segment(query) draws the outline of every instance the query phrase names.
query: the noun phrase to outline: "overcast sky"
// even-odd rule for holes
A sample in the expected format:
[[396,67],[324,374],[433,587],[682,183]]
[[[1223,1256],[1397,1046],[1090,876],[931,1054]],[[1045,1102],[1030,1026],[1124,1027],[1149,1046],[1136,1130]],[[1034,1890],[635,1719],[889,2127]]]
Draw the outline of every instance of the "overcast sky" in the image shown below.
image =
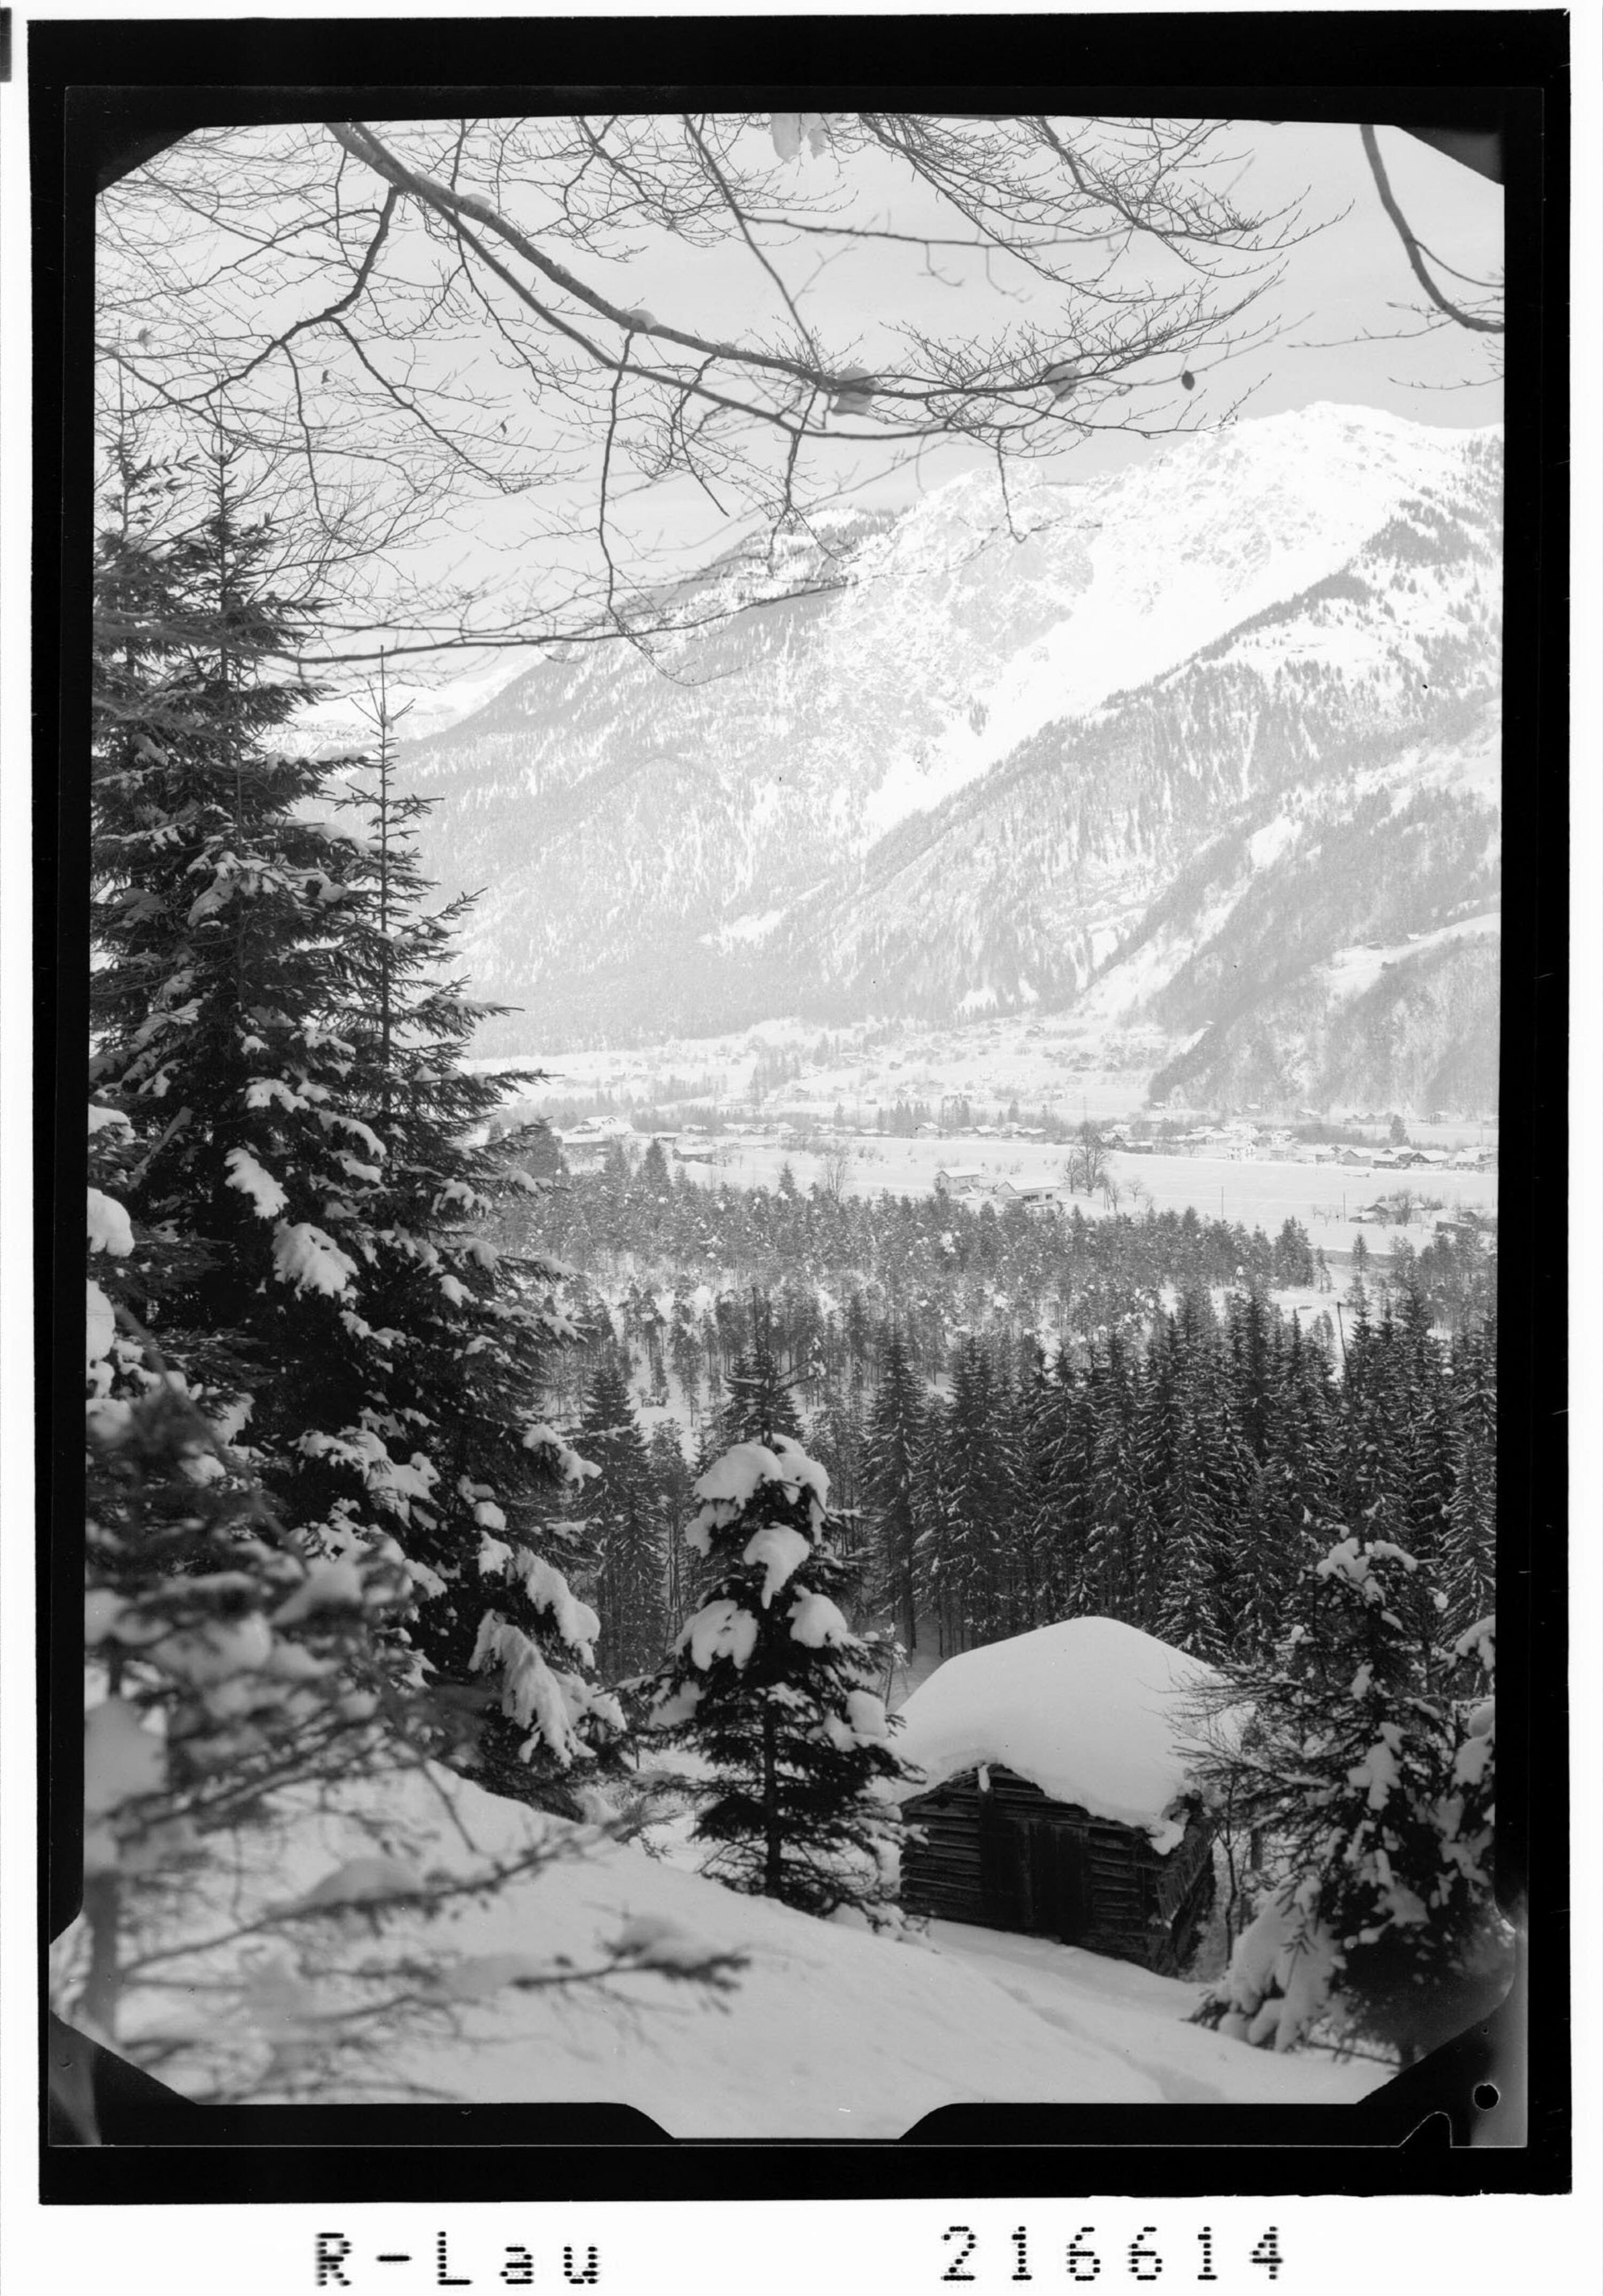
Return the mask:
[[[1285,279],[1272,305],[1284,329],[1271,343],[1198,366],[1198,390],[1186,409],[1205,422],[1251,387],[1239,420],[1270,414],[1324,400],[1376,406],[1419,422],[1467,427],[1501,420],[1502,398],[1484,338],[1449,325],[1412,340],[1359,340],[1419,327],[1418,291],[1398,237],[1382,209],[1354,125],[1232,126],[1228,148],[1240,154],[1239,201],[1261,212],[1301,200],[1304,225],[1326,225],[1285,255]],[[875,314],[888,308],[936,331],[965,327],[975,301],[957,258],[944,261],[953,283],[928,276],[916,251],[877,246],[838,257],[810,283],[802,308],[833,349],[855,335],[871,366]],[[1418,235],[1453,270],[1484,281],[1501,273],[1503,256],[1502,188],[1394,128],[1378,134],[1392,187]],[[716,334],[735,335],[784,316],[776,293],[739,248],[707,256],[667,244],[649,250],[606,284],[666,316]],[[894,507],[982,458],[955,444],[881,476],[868,456],[858,457],[858,499]],[[1069,481],[1135,461],[1160,448],[1127,434],[1082,440],[1043,472]],[[715,539],[705,501],[689,486],[655,489],[642,518],[669,542],[693,533]],[[910,209],[904,179],[893,160],[853,160],[854,170],[879,175],[861,192],[862,209],[900,222]],[[526,510],[514,502],[473,521],[478,547],[497,537],[516,554],[527,538]],[[791,163],[802,183],[827,180],[834,162],[803,155]],[[788,266],[788,276],[806,276],[806,263]]]

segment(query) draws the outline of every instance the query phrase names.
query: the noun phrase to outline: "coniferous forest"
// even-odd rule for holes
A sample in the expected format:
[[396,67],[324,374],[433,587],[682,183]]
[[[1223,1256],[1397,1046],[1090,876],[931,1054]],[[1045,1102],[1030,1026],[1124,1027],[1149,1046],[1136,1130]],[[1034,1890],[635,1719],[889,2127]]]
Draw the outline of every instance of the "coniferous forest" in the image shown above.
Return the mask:
[[579,1447],[594,1449],[595,1394],[633,1446],[624,1488],[650,1489],[658,1521],[669,1525],[687,1495],[681,1428],[701,1467],[750,1429],[742,1390],[757,1361],[777,1371],[791,1433],[825,1464],[866,1569],[859,1603],[908,1642],[924,1620],[943,1654],[1075,1614],[1115,1615],[1205,1656],[1274,1644],[1288,1588],[1325,1531],[1362,1519],[1443,1573],[1459,1629],[1491,1608],[1494,1540],[1495,1248],[1476,1237],[1369,1257],[1308,1326],[1276,1302],[1273,1287],[1313,1274],[1306,1238],[1293,1222],[1275,1242],[1194,1214],[1057,1221],[960,1205],[675,1185],[656,1144],[554,1186],[549,1206],[500,1213],[503,1230],[549,1233],[559,1257],[610,1272],[570,1275],[564,1291],[580,1337],[553,1370],[553,1393]]

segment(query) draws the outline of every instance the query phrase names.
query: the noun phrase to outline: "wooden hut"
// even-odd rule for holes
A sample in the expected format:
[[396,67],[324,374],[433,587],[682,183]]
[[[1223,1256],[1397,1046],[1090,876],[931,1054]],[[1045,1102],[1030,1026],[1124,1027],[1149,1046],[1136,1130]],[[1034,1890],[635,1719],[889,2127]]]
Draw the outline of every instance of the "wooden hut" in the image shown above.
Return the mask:
[[1049,1937],[1170,1974],[1186,1964],[1214,1898],[1211,1828],[1186,1784],[1183,1738],[1196,1733],[1198,1693],[1217,1679],[1210,1668],[1119,1621],[1089,1619],[1067,1621],[951,1658],[908,1698],[896,1750],[924,1775],[903,1803],[912,1833],[903,1853],[903,1904],[912,1913]]

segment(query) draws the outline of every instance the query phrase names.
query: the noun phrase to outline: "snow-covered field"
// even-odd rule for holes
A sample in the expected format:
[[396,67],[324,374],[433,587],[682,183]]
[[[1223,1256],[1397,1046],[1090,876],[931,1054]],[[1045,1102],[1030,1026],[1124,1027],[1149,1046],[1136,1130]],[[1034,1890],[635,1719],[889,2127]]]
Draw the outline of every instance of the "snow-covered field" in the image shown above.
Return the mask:
[[[1296,1218],[1308,1229],[1311,1244],[1329,1254],[1347,1254],[1361,1232],[1372,1250],[1382,1253],[1401,1237],[1419,1250],[1433,1239],[1435,1220],[1473,1210],[1493,1215],[1497,1208],[1496,1172],[1426,1168],[1400,1171],[1361,1166],[1350,1168],[1259,1160],[1246,1162],[1206,1156],[1115,1156],[1111,1160],[1116,1176],[1127,1190],[1123,1209],[1132,1210],[1134,1190],[1146,1191],[1158,1210],[1194,1206],[1203,1217],[1221,1217],[1273,1236],[1288,1218]],[[1351,1216],[1377,1200],[1403,1187],[1443,1201],[1444,1208],[1403,1227],[1361,1226]]]
[[[598,1842],[439,1773],[399,1777],[339,1812],[307,1812],[276,1840],[260,1840],[241,1895],[226,1894],[221,1874],[197,1885],[196,1904],[213,1898],[232,1928],[264,1906],[309,1895],[349,1861],[404,1842],[413,1863],[450,1873],[465,1872],[475,1854],[511,1855],[533,1837],[564,1841],[573,1853],[480,1906],[463,1900],[426,1925],[402,1918],[386,1932],[385,1953],[420,1952],[447,1965],[450,2014],[425,2034],[397,2032],[382,2062],[399,2097],[409,2082],[463,2102],[623,2102],[680,2137],[896,2137],[942,2104],[983,2101],[1165,2103],[1355,2101],[1385,2079],[1383,2067],[1314,2054],[1272,2056],[1186,2022],[1199,1989],[1053,1943],[938,1923],[928,1937],[897,1939],[739,1895],[631,1844]],[[643,1957],[658,1964],[571,1993],[517,1989],[516,1979],[567,1954],[580,1967],[626,1931],[647,1941]],[[264,2051],[284,2037],[284,1985],[262,1982],[260,1938],[233,1948],[242,1982],[230,2026],[261,2020]],[[662,1964],[706,1946],[747,1957],[732,1991],[708,1994],[665,1972]],[[376,2101],[372,2061],[319,2089],[324,2102]],[[169,1994],[145,2003],[141,2017],[173,2018]]]
[[[1496,1173],[1423,1169],[1405,1171],[1204,1156],[1113,1154],[1108,1160],[1125,1212],[1139,1212],[1148,1197],[1158,1210],[1194,1208],[1205,1218],[1221,1218],[1273,1235],[1288,1217],[1306,1226],[1313,1245],[1329,1253],[1348,1253],[1361,1231],[1372,1250],[1384,1252],[1401,1235],[1417,1249],[1432,1240],[1435,1219],[1470,1210],[1496,1212]],[[800,1188],[838,1177],[843,1193],[929,1194],[943,1167],[960,1166],[983,1174],[982,1193],[1005,1178],[1021,1186],[1060,1184],[1067,1149],[1019,1139],[922,1136],[906,1139],[864,1134],[834,1143],[834,1155],[787,1147],[772,1138],[718,1140],[708,1146],[716,1161],[683,1167],[690,1177],[704,1184],[773,1187],[787,1163]],[[1351,1216],[1381,1196],[1404,1186],[1443,1201],[1444,1209],[1403,1228],[1361,1226]],[[1078,1193],[1074,1200],[1087,1219],[1108,1216],[1103,1196]]]

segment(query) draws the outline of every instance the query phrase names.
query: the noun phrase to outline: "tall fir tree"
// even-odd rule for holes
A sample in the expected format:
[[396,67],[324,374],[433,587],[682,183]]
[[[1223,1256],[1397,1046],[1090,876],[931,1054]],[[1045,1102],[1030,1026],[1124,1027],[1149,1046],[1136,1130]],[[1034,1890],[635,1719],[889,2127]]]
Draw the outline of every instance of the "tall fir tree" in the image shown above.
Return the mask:
[[604,1354],[592,1376],[576,1439],[583,1456],[601,1472],[585,1488],[584,1501],[598,1554],[593,1588],[600,1626],[596,1659],[604,1677],[613,1683],[649,1672],[659,1664],[667,1638],[666,1543],[650,1456],[640,1431],[627,1378],[616,1354]]
[[1102,1615],[1141,1624],[1141,1567],[1150,1543],[1145,1527],[1145,1498],[1137,1446],[1137,1425],[1145,1383],[1135,1355],[1116,1334],[1111,1334],[1102,1355],[1092,1354],[1087,1380],[1092,1423],[1088,1532],[1070,1594],[1071,1615]]
[[1002,1632],[1008,1636],[1026,1632],[1043,1621],[1045,1518],[1035,1473],[1043,1464],[1039,1451],[1040,1423],[1054,1401],[1042,1349],[1031,1332],[1018,1349],[999,1395],[999,1431],[1008,1464],[1009,1509],[1001,1540],[1002,1573],[1000,1596]]
[[[700,1333],[690,1298],[691,1288],[688,1277],[681,1275],[676,1284],[667,1348],[669,1367],[680,1388],[687,1417],[693,1427],[699,1417],[700,1383],[703,1358]],[[654,1140],[650,1146],[660,1155],[660,1144]]]
[[1342,1394],[1343,1443],[1338,1510],[1343,1521],[1358,1528],[1365,1537],[1405,1544],[1409,1524],[1403,1454],[1407,1439],[1408,1366],[1388,1300],[1374,1322],[1364,1308],[1356,1313],[1348,1332]]
[[1267,1456],[1271,1437],[1275,1374],[1275,1318],[1260,1289],[1255,1285],[1231,1295],[1227,1308],[1228,1381],[1232,1414],[1241,1438],[1259,1463]]
[[1165,1491],[1153,1496],[1164,1525],[1164,1570],[1151,1605],[1153,1629],[1162,1639],[1198,1657],[1214,1658],[1231,1646],[1239,1597],[1238,1577],[1239,1517],[1254,1468],[1251,1452],[1237,1432],[1216,1354],[1206,1347],[1195,1349],[1182,1365],[1175,1403],[1176,1429],[1170,1480]]
[[422,886],[394,811],[379,844],[330,820],[331,768],[274,745],[307,693],[275,666],[294,657],[310,606],[277,587],[281,547],[269,522],[249,517],[239,455],[217,433],[205,461],[202,514],[183,526],[184,496],[120,454],[100,555],[94,692],[92,1085],[100,1104],[127,1118],[143,1151],[128,1173],[127,1210],[160,1257],[133,1255],[127,1275],[144,1316],[170,1359],[229,1422],[275,1509],[330,1556],[353,1555],[390,1537],[401,1543],[419,1603],[408,1628],[415,1660],[487,1711],[474,1760],[496,1789],[576,1808],[570,1784],[613,1733],[616,1718],[588,1677],[594,1618],[528,1539],[540,1488],[579,1465],[537,1414],[540,1364],[564,1328],[539,1267],[503,1270],[476,1224],[496,1174],[492,1158],[462,1145],[460,1127],[487,1114],[498,1092],[459,1066],[474,1010],[429,976],[454,922],[421,912]]
[[1076,1367],[1067,1348],[1060,1348],[1049,1373],[1036,1390],[1026,1436],[1026,1496],[1032,1519],[1027,1532],[1035,1556],[1037,1613],[1032,1623],[1048,1623],[1074,1615],[1084,1577],[1087,1547],[1092,1530],[1095,1424],[1089,1374]]
[[852,1632],[846,1614],[852,1574],[837,1550],[841,1528],[829,1510],[827,1474],[789,1438],[776,1434],[769,1445],[748,1439],[732,1447],[696,1483],[700,1505],[684,1537],[703,1564],[701,1599],[661,1674],[654,1719],[671,1742],[690,1746],[709,1764],[716,1780],[696,1821],[695,1838],[713,1846],[706,1871],[734,1888],[822,1915],[849,1904],[874,1917],[888,1913],[896,1891],[900,1814],[886,1790],[912,1775],[894,1754],[874,1648]]
[[646,1443],[654,1513],[660,1530],[665,1555],[665,1626],[668,1637],[676,1635],[686,1616],[691,1600],[690,1577],[685,1571],[683,1543],[677,1533],[691,1508],[694,1475],[686,1461],[679,1437],[672,1424],[660,1423],[652,1429]]
[[708,1456],[716,1456],[742,1440],[766,1442],[778,1434],[799,1443],[803,1431],[794,1396],[797,1376],[781,1369],[775,1341],[772,1304],[759,1293],[752,1293],[750,1343],[740,1350],[724,1378],[725,1397],[708,1430],[705,1444]]
[[1497,1453],[1496,1345],[1494,1326],[1489,1318],[1484,1324],[1462,1331],[1453,1343],[1450,1372],[1454,1432],[1452,1492],[1448,1504],[1448,1540],[1442,1574],[1452,1631],[1462,1635],[1495,1607],[1496,1569]]
[[1267,1454],[1253,1476],[1242,1511],[1237,1548],[1237,1598],[1233,1637],[1238,1655],[1269,1653],[1286,1631],[1294,1587],[1339,1534],[1336,1513],[1335,1406],[1323,1356],[1305,1341],[1296,1316],[1278,1359]]
[[1284,2049],[1326,2016],[1347,2035],[1394,2046],[1406,2063],[1484,2015],[1507,1988],[1509,1943],[1495,1902],[1493,1866],[1494,1717],[1489,1691],[1495,1629],[1486,1619],[1466,1636],[1450,1640],[1427,1575],[1390,1541],[1345,1537],[1305,1573],[1295,1603],[1296,1626],[1268,1661],[1230,1666],[1220,1700],[1251,1718],[1236,1741],[1227,1734],[1198,1768],[1266,1838],[1267,1892],[1208,2008],[1236,2037]]
[[1401,1488],[1401,1543],[1439,1578],[1444,1569],[1451,1532],[1451,1505],[1454,1477],[1454,1420],[1445,1349],[1434,1332],[1431,1305],[1419,1277],[1416,1256],[1404,1245],[1393,1256],[1397,1294],[1394,1386],[1400,1406],[1395,1470]]
[[892,1616],[904,1647],[911,1652],[917,1645],[916,1553],[920,1529],[918,1465],[926,1420],[920,1383],[912,1371],[900,1331],[893,1323],[887,1337],[868,1431],[865,1474],[865,1509],[871,1548],[874,1600]]
[[1009,1417],[989,1356],[977,1338],[961,1342],[953,1359],[951,1396],[929,1439],[939,1447],[933,1459],[935,1502],[918,1551],[922,1598],[939,1620],[943,1654],[1000,1639],[1009,1632],[1007,1545],[1016,1527],[1017,1475]]

